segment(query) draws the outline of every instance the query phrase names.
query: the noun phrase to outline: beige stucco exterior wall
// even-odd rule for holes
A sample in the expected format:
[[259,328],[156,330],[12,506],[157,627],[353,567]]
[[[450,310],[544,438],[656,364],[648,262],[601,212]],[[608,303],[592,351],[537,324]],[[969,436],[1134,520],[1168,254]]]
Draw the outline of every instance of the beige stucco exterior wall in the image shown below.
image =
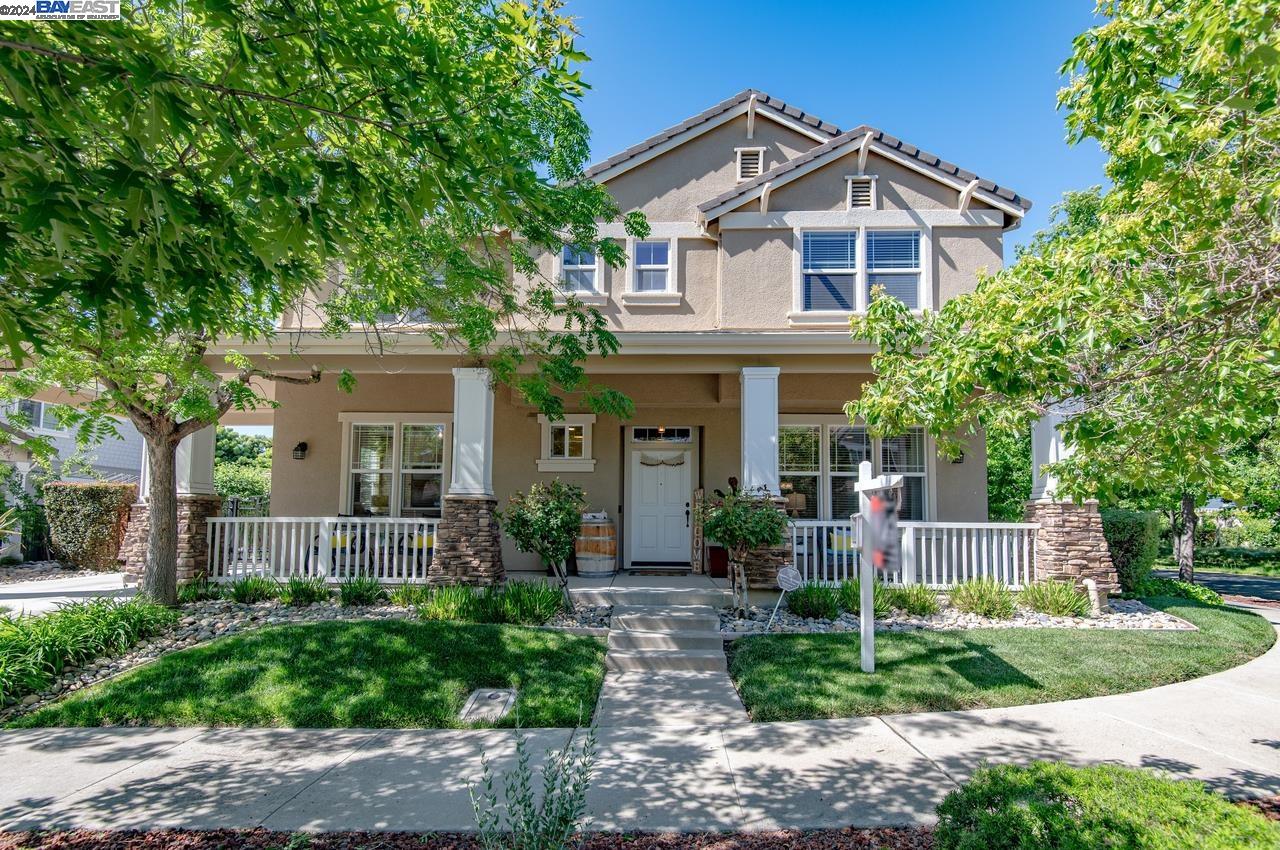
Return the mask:
[[789,230],[728,230],[721,234],[721,269],[723,292],[720,315],[720,326],[725,329],[779,329],[788,327],[787,315],[792,308],[793,233]]
[[1003,261],[1002,232],[996,227],[934,228],[933,274],[934,304],[940,305],[962,293],[971,291],[977,286],[977,274],[980,269],[992,274],[1002,268]]
[[[625,428],[632,424],[701,427],[701,441],[694,450],[694,483],[709,490],[726,487],[729,476],[740,476],[739,375],[734,371],[681,374],[609,374],[596,377],[602,383],[628,394],[636,404],[636,418],[626,423],[611,417],[598,417],[593,429],[594,472],[586,473],[540,473],[537,467],[541,436],[536,411],[502,388],[496,391],[494,487],[501,504],[513,492],[555,477],[584,487],[591,510],[605,510],[618,521],[624,547],[626,530],[621,509],[626,499],[628,452]],[[272,459],[272,511],[279,516],[324,516],[346,511],[339,502],[341,481],[342,412],[399,413],[449,413],[452,406],[452,376],[446,373],[361,374],[354,394],[343,394],[329,377],[317,386],[280,386],[280,406],[275,413],[275,444],[280,447]],[[985,449],[979,437],[966,446],[963,464],[935,460],[935,517],[949,521],[986,520]],[[858,396],[869,372],[788,372],[785,366],[779,382],[779,409],[782,414],[809,414],[826,420],[839,414],[843,403]],[[510,569],[537,569],[535,558],[516,552],[509,541],[504,541],[504,556]],[[309,443],[305,460],[293,460],[290,449],[299,441]],[[815,358],[809,368],[818,368],[826,358]],[[741,358],[742,365],[755,365],[754,358]],[[849,359],[865,364],[865,357],[850,355]]]
[[738,147],[765,147],[765,168],[770,168],[816,146],[819,142],[761,116],[756,116],[753,139],[747,139],[747,119],[741,116],[683,144],[668,155],[661,155],[614,178],[606,184],[622,211],[640,210],[651,221],[694,222],[699,204],[736,186],[736,159],[734,149]]
[[[872,152],[868,157],[865,174],[877,176],[878,208],[888,210],[956,209],[959,202],[959,191]],[[845,176],[857,173],[857,153],[852,153],[837,159],[791,182],[776,188],[770,195],[770,211],[829,211],[845,209],[847,201]],[[985,207],[976,201],[972,206],[976,209]]]

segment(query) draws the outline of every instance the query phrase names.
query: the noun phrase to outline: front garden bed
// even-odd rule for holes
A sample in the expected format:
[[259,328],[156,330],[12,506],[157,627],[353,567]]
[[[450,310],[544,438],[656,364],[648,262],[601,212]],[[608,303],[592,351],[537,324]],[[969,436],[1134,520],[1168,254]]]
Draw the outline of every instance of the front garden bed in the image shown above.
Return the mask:
[[402,617],[265,626],[161,657],[123,675],[75,693],[14,720],[10,726],[173,725],[402,728],[463,728],[457,715],[473,688],[517,688],[516,709],[500,725],[572,727],[589,721],[603,678],[604,645],[600,639],[537,628],[445,622],[413,622]]
[[100,575],[103,571],[65,567],[57,561],[48,560],[44,561],[30,561],[8,566],[0,566],[0,585],[28,582],[70,578],[83,576]]
[[749,713],[754,721],[778,721],[1013,706],[1134,691],[1203,676],[1244,663],[1267,650],[1275,640],[1275,631],[1266,620],[1244,611],[1171,598],[1146,599],[1149,606],[1192,623],[1199,630],[997,629],[887,631],[877,636],[877,670],[865,675],[859,669],[860,640],[857,633],[761,635],[732,642],[729,670]]

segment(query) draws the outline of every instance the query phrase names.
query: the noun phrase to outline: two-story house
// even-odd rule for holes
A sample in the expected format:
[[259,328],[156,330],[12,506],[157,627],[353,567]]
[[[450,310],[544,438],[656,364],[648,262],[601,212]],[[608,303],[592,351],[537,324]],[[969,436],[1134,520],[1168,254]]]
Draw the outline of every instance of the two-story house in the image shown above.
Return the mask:
[[[412,527],[428,527],[437,570],[446,575],[489,574],[499,546],[507,570],[538,567],[495,533],[490,512],[513,492],[554,477],[582,486],[593,510],[607,512],[616,523],[620,566],[700,564],[695,505],[698,492],[728,487],[729,479],[776,493],[796,520],[845,518],[856,509],[855,479],[860,461],[905,477],[901,516],[906,520],[983,522],[987,518],[985,449],[980,438],[965,447],[962,460],[943,462],[922,430],[880,441],[846,419],[841,409],[871,377],[870,347],[849,338],[849,315],[865,310],[873,286],[923,311],[975,287],[979,269],[997,270],[1003,262],[1002,234],[1019,223],[1030,203],[1013,192],[867,125],[845,131],[762,92],[747,90],[592,167],[587,176],[609,188],[622,211],[641,210],[652,231],[644,241],[626,237],[619,225],[605,225],[602,234],[625,243],[627,267],[611,269],[597,257],[568,250],[542,258],[543,272],[604,313],[621,344],[618,354],[587,364],[594,379],[626,393],[635,402],[635,419],[622,422],[578,409],[552,423],[503,387],[491,387],[486,370],[462,367],[456,354],[435,349],[424,335],[400,334],[392,371],[354,342],[302,339],[302,355],[358,373],[356,392],[341,393],[331,378],[316,386],[276,386],[272,511],[282,517],[386,517],[389,530],[359,546],[402,553],[425,543]],[[356,545],[346,532],[333,532],[324,547],[317,527],[305,526],[277,545],[327,560]],[[236,547],[214,539],[212,551],[234,561]]]

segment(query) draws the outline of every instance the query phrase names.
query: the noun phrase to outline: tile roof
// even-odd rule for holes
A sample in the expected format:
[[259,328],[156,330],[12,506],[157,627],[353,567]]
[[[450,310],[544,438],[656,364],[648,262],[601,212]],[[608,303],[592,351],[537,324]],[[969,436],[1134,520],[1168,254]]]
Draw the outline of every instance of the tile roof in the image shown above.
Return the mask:
[[622,164],[683,133],[706,123],[743,104],[754,94],[757,98],[757,110],[765,112],[771,111],[803,124],[816,133],[829,138],[838,137],[841,132],[839,128],[763,92],[752,89],[747,89],[702,112],[588,168],[585,173],[586,178],[591,178]]
[[1031,208],[1031,201],[1012,190],[995,184],[955,165],[868,125],[861,125],[772,168],[756,177],[699,205],[699,210],[704,214],[798,168],[823,158],[870,133],[875,141],[910,157],[940,177],[949,176],[966,183],[979,178],[978,190],[1005,202],[1015,204],[1025,211]]

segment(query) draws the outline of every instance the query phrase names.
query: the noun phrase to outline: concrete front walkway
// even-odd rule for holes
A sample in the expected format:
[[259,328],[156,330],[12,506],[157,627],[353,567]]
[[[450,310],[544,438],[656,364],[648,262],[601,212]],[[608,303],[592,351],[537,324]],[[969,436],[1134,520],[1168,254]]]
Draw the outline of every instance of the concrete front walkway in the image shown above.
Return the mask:
[[120,598],[133,595],[134,589],[125,587],[123,573],[102,573],[91,575],[82,575],[62,578],[0,584],[0,608],[7,608],[12,614],[23,613],[33,615],[48,613],[62,604],[100,597]]
[[[939,801],[983,761],[1006,762],[1059,759],[1078,764],[1112,761],[1197,778],[1234,797],[1280,794],[1280,652],[1279,646],[1249,664],[1195,681],[1130,694],[1016,708],[793,723],[601,727],[597,773],[589,797],[592,829],[695,830],[927,823]],[[142,729],[113,728],[0,731],[0,823],[5,828],[256,827],[289,830],[460,830],[473,826],[466,784],[478,777],[481,751],[489,752],[499,772],[511,764],[514,734],[509,731]],[[537,753],[564,743],[568,730],[533,730],[530,749]],[[1260,612],[1280,623],[1280,609]]]

